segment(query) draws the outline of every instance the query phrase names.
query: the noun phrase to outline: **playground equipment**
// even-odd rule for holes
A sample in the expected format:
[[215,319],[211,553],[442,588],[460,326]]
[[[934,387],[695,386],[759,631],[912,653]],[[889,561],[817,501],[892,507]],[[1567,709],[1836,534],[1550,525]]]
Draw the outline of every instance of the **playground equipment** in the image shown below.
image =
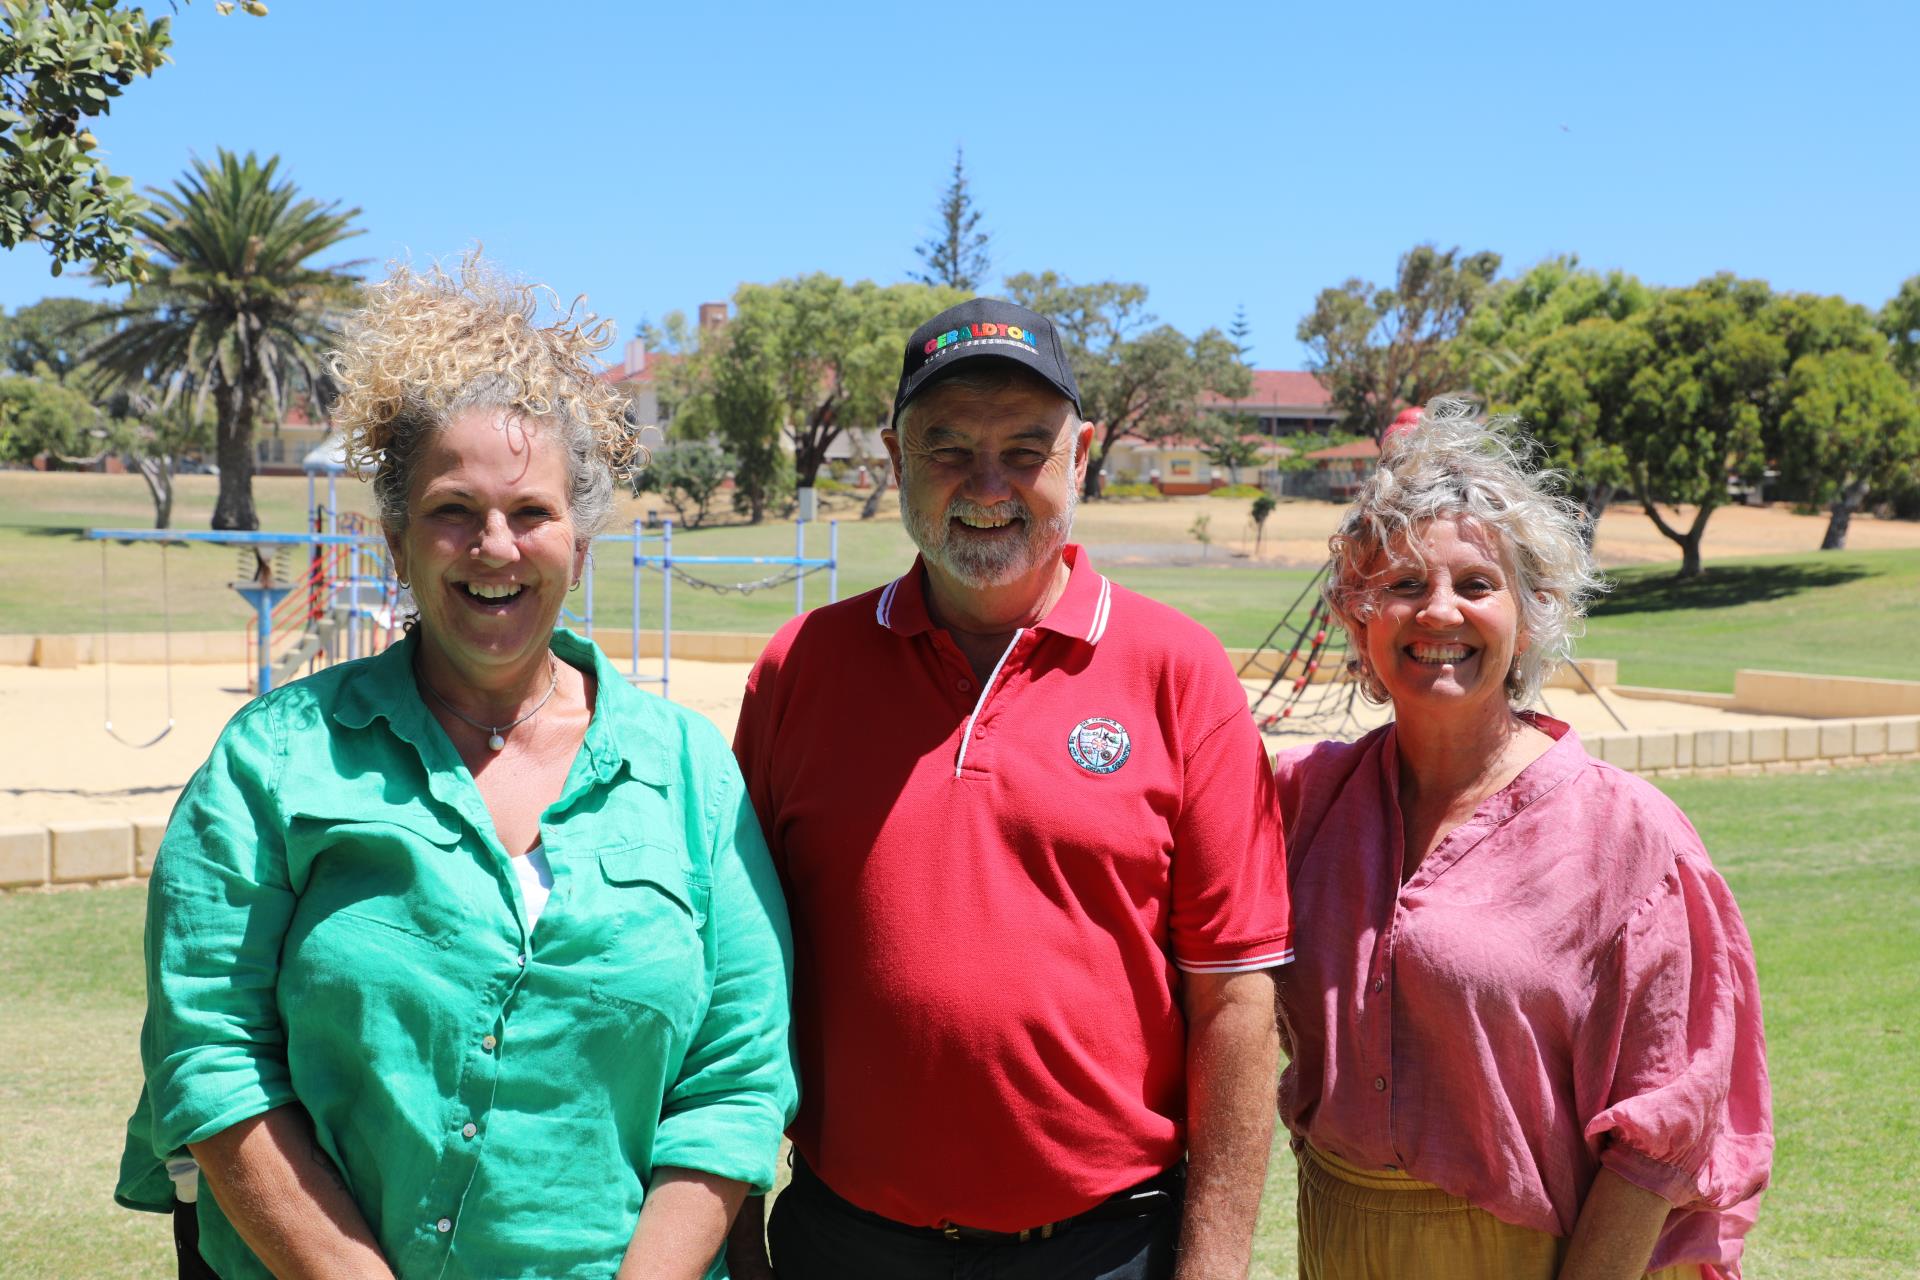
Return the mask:
[[111,662],[111,626],[109,612],[110,598],[107,545],[104,541],[101,545],[102,600],[101,605],[102,638],[101,655],[104,707],[104,727],[107,734],[124,745],[137,749],[151,748],[168,736],[175,726],[172,672],[170,587],[167,546],[163,543],[160,549],[160,567],[162,590],[165,701],[166,724],[157,734],[143,741],[133,741],[122,735],[114,726]]
[[[317,506],[311,532],[195,531],[136,529],[92,529],[87,536],[103,543],[103,631],[107,621],[106,542],[156,542],[164,549],[170,544],[205,543],[242,547],[244,571],[229,584],[255,611],[248,633],[248,665],[255,670],[254,691],[264,693],[302,671],[380,651],[395,639],[404,610],[399,584],[393,572],[384,535],[370,518]],[[581,612],[563,608],[561,618],[591,638],[595,625],[593,581],[596,545],[629,545],[632,582],[630,682],[657,685],[662,696],[670,696],[673,588],[676,581],[687,587],[745,594],[793,582],[796,614],[805,611],[805,579],[817,572],[827,572],[829,602],[838,598],[838,521],[829,521],[829,555],[819,559],[806,556],[806,521],[796,521],[794,556],[675,556],[672,520],[653,533],[636,519],[631,533],[598,536],[588,550]],[[643,575],[648,570],[661,577],[661,665],[659,676],[643,675],[640,669]],[[777,571],[754,582],[718,582],[699,577],[689,569],[711,566],[768,566]],[[306,569],[296,577],[287,567],[288,554],[301,545],[310,549]],[[169,607],[167,663],[171,728],[171,615]],[[648,554],[648,544],[658,542],[658,554]]]
[[[1330,561],[1317,571],[1238,672],[1243,681],[1267,676],[1267,683],[1252,703],[1252,711],[1262,733],[1352,739],[1365,730],[1356,712],[1361,685],[1345,673],[1349,639],[1331,613],[1320,589],[1331,566]],[[1628,726],[1576,661],[1565,666],[1624,732]],[[1550,716],[1552,709],[1543,691],[1538,700]]]
[[1361,687],[1345,675],[1347,634],[1333,619],[1320,590],[1330,566],[1321,566],[1239,670],[1241,680],[1268,679],[1252,704],[1252,712],[1262,733],[1348,738],[1356,737],[1363,730],[1355,710]]

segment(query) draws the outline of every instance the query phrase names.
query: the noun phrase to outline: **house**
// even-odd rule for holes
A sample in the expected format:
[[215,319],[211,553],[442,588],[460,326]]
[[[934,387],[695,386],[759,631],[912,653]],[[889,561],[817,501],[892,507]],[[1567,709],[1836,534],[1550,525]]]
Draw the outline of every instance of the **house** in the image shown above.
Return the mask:
[[1282,477],[1282,493],[1288,496],[1314,497],[1336,501],[1349,501],[1376,467],[1380,447],[1372,438],[1360,440],[1310,452],[1303,456],[1314,464],[1311,471],[1289,473]]
[[[664,371],[683,357],[674,354],[649,352],[643,339],[636,337],[627,343],[620,363],[609,367],[599,375],[602,381],[621,387],[629,395],[632,405],[632,421],[641,426],[664,427],[660,413],[657,379]],[[725,325],[727,304],[723,302],[700,303],[698,311],[700,329],[704,332]]]
[[262,431],[256,430],[253,441],[255,470],[260,475],[298,476],[304,474],[302,464],[309,453],[327,439],[332,429],[325,417],[316,420],[309,415],[305,406],[297,404],[290,407],[282,420]]
[[[1115,441],[1107,455],[1102,471],[1103,485],[1126,484],[1154,485],[1167,495],[1203,494],[1235,481],[1230,469],[1216,465],[1209,459],[1207,442],[1188,437],[1171,437],[1153,440],[1126,438]],[[1240,482],[1266,484],[1276,460],[1293,455],[1294,449],[1251,431],[1242,438],[1257,446],[1260,458],[1240,469]]]
[[1325,386],[1311,372],[1284,370],[1253,370],[1251,391],[1244,397],[1232,399],[1208,392],[1200,398],[1200,407],[1205,411],[1245,416],[1251,429],[1268,438],[1308,433],[1324,434],[1336,426],[1340,417]]

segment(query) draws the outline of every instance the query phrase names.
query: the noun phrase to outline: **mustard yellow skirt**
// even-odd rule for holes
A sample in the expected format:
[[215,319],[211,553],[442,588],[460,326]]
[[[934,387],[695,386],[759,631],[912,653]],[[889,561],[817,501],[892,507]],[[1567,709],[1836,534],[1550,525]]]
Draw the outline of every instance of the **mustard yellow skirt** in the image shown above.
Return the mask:
[[[1564,1239],[1505,1222],[1459,1198],[1401,1172],[1363,1169],[1297,1141],[1299,1274],[1301,1280],[1537,1280],[1555,1280],[1566,1244]],[[1690,1264],[1650,1273],[1652,1280],[1701,1280],[1701,1268]]]

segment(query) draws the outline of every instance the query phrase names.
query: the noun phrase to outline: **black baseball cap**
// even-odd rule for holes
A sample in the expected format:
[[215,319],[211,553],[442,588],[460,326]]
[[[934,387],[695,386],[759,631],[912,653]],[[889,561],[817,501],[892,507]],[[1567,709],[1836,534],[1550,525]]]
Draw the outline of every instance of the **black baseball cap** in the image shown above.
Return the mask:
[[1010,361],[1031,370],[1072,402],[1077,413],[1081,413],[1080,392],[1054,326],[1045,317],[1015,304],[998,299],[976,298],[947,309],[917,328],[907,343],[893,410],[895,421],[908,401],[924,388],[969,358],[989,357]]

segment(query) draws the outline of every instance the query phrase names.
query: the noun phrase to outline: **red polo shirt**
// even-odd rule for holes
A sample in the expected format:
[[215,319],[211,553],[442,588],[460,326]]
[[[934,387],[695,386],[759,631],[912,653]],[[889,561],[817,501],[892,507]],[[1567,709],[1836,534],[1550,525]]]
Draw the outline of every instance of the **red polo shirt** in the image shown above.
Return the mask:
[[1292,957],[1277,791],[1242,688],[1215,637],[1182,614],[1110,583],[1071,545],[1069,585],[1046,619],[1016,635],[984,689],[956,644],[929,619],[921,564],[884,588],[794,618],[771,642],[750,676],[735,747],[788,896],[796,944],[795,1020],[803,1098],[791,1137],[812,1168],[845,1199],[903,1223],[1015,1230],[1067,1217],[1170,1166],[1185,1150],[1185,1039],[1177,969],[1226,973],[1281,965]]

